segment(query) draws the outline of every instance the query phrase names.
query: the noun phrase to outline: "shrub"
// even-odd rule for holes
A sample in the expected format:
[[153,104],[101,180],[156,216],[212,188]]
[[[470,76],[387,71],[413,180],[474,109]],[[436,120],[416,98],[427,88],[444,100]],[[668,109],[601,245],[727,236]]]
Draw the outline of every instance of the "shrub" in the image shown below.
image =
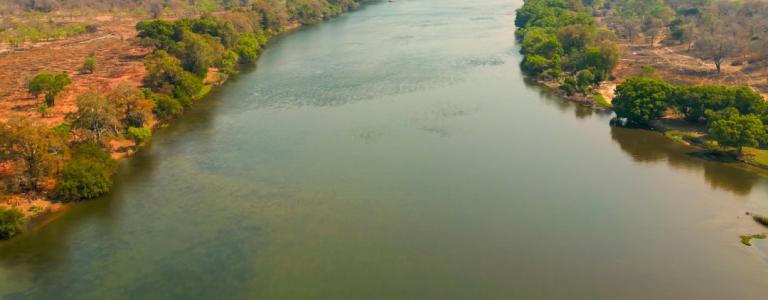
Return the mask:
[[0,239],[8,239],[14,236],[22,231],[24,224],[24,216],[22,212],[17,209],[13,208],[0,208]]
[[554,66],[554,63],[550,60],[542,56],[533,54],[535,55],[528,55],[525,57],[521,66],[522,70],[528,74],[533,75],[538,75],[551,68]]
[[93,144],[78,145],[73,150],[73,156],[71,161],[67,163],[62,172],[56,188],[56,194],[60,199],[67,200],[72,200],[89,199],[97,197],[109,191],[112,185],[111,175],[114,171],[115,163],[113,159],[97,145]]
[[142,127],[129,127],[127,133],[127,137],[132,140],[137,144],[135,145],[141,145],[148,141],[152,137],[152,132],[150,128]]
[[158,118],[162,120],[168,120],[175,117],[179,115],[183,112],[183,107],[181,103],[177,100],[166,95],[158,94],[150,96],[155,103],[155,106],[153,111]]
[[91,74],[95,71],[96,67],[96,61],[94,57],[93,56],[89,56],[85,61],[81,69],[81,73],[86,74]]

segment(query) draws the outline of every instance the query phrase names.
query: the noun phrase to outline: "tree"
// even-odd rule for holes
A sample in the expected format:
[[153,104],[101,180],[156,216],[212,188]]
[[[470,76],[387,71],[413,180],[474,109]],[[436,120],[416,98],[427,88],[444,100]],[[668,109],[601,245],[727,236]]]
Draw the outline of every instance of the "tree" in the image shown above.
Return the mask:
[[164,51],[159,50],[149,55],[145,59],[145,65],[148,71],[147,75],[144,79],[145,85],[151,89],[152,91],[172,95],[185,106],[191,104],[191,100],[197,95],[202,88],[203,84],[201,79],[193,74],[184,70],[181,66],[181,62],[176,58]]
[[22,231],[24,224],[24,216],[22,212],[15,208],[10,208],[0,207],[0,240],[7,239],[11,238]]
[[717,22],[709,27],[706,31],[700,32],[697,39],[694,44],[695,53],[701,58],[711,60],[714,62],[717,72],[721,74],[721,67],[724,60],[739,56],[744,46],[744,41],[739,38],[739,29],[736,24],[727,24],[724,22]]
[[710,139],[717,141],[720,146],[728,146],[737,148],[737,153],[741,156],[744,146],[757,147],[761,141],[766,141],[766,127],[758,117],[752,114],[744,115],[739,114],[737,110],[731,108],[720,114],[720,117],[709,124],[707,129]]
[[618,118],[625,118],[631,123],[643,126],[647,126],[650,121],[656,119],[660,118],[669,106],[668,100],[674,90],[673,86],[666,82],[654,79],[641,77],[635,77],[625,81],[616,88],[616,96],[612,102],[614,109]]
[[174,53],[180,60],[184,69],[195,74],[200,77],[205,77],[210,67],[216,65],[221,59],[225,51],[224,47],[217,38],[207,34],[198,34],[191,31],[183,31],[181,41],[178,42]]
[[56,186],[56,194],[58,198],[65,200],[72,200],[89,199],[97,197],[109,191],[112,185],[111,176],[114,172],[116,164],[113,159],[96,144],[84,144],[73,148],[73,153],[72,158],[63,169],[61,177]]
[[239,56],[242,63],[252,63],[256,61],[261,51],[261,44],[257,37],[251,34],[246,34],[241,37],[237,42],[234,49]]
[[562,46],[556,35],[547,32],[545,29],[535,28],[526,33],[521,46],[521,52],[525,55],[539,55],[549,59],[563,55],[564,51]]
[[93,92],[89,92],[78,97],[77,102],[77,111],[68,115],[68,119],[77,135],[92,143],[97,144],[105,142],[105,138],[110,137],[118,133],[119,122],[116,116],[116,111],[114,105],[108,101],[104,95]]
[[3,162],[10,163],[16,173],[10,185],[13,190],[22,191],[40,191],[39,181],[46,177],[54,176],[61,167],[68,150],[64,138],[48,128],[44,124],[25,119],[11,119],[10,121],[0,124],[0,158]]
[[524,59],[521,66],[522,70],[528,74],[533,75],[537,75],[541,74],[548,69],[552,68],[556,65],[553,61],[539,55],[527,55]]
[[46,103],[49,107],[53,107],[55,103],[55,97],[63,90],[65,86],[71,83],[71,81],[66,73],[59,73],[55,74],[50,72],[41,72],[31,79],[28,85],[28,92],[37,98],[40,94],[44,94]]
[[587,45],[591,44],[594,37],[594,27],[581,24],[574,25],[570,25],[559,28],[557,32],[557,36],[566,53],[570,53],[575,50],[584,49]]
[[124,128],[135,127],[143,127],[152,117],[152,109],[155,107],[153,101],[144,98],[144,94],[141,90],[126,83],[121,84],[107,96],[109,102],[113,104],[119,120]]

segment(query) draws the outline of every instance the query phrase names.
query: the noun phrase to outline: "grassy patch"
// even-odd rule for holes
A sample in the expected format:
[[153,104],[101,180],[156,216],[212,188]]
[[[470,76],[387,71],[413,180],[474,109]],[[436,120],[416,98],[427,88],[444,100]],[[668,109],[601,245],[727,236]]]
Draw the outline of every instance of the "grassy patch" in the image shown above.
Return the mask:
[[741,243],[747,246],[752,246],[752,239],[766,239],[766,237],[768,237],[766,234],[754,234],[752,235],[741,235],[740,237]]
[[743,150],[747,162],[751,164],[759,166],[764,168],[768,168],[768,150],[752,148],[748,147],[744,147]]
[[676,142],[686,145],[690,145],[692,141],[700,137],[699,133],[691,132],[687,132],[676,130],[669,130],[664,133],[666,137]]
[[194,99],[198,100],[204,98],[212,89],[213,85],[209,85],[204,85],[197,95],[194,96]]
[[612,105],[600,94],[596,94],[593,99],[595,103],[596,104],[601,107],[608,109],[612,108]]

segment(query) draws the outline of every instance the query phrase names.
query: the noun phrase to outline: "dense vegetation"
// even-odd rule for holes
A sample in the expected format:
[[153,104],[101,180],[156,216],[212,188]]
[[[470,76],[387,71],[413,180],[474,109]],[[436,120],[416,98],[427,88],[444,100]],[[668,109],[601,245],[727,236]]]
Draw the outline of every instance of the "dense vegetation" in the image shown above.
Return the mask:
[[660,118],[666,114],[677,115],[693,123],[706,124],[709,139],[717,142],[722,147],[731,147],[737,149],[737,153],[741,155],[743,147],[764,147],[768,145],[768,105],[761,95],[746,87],[732,87],[713,85],[689,86],[675,86],[662,80],[644,77],[630,78],[616,88],[617,95],[612,104],[618,118],[626,119],[630,123],[642,126],[648,126],[649,122]]
[[596,85],[610,77],[613,69],[618,63],[620,53],[613,33],[606,28],[597,26],[588,9],[581,0],[528,0],[517,12],[515,23],[518,28],[516,35],[521,42],[521,52],[525,57],[521,64],[523,71],[540,79],[557,82],[567,95],[572,95],[576,92],[590,93]]

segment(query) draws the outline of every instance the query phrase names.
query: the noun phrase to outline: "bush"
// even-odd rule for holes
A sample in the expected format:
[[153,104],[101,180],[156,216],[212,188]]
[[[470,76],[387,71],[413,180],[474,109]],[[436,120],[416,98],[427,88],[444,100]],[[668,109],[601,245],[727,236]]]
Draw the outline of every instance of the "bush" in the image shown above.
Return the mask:
[[183,107],[181,103],[177,100],[166,95],[158,94],[150,96],[155,103],[155,106],[153,111],[158,118],[162,120],[168,120],[173,118],[179,115],[183,112]]
[[129,127],[127,133],[127,137],[132,140],[137,144],[135,145],[141,145],[148,141],[152,137],[152,132],[150,128],[142,127]]
[[73,149],[73,156],[71,161],[67,163],[62,172],[56,188],[56,194],[60,199],[67,200],[78,200],[95,198],[108,192],[112,185],[111,175],[114,173],[115,164],[110,155],[102,150],[98,145],[93,144],[79,145]]
[[0,208],[0,239],[8,239],[14,236],[22,231],[24,224],[24,216],[22,212],[17,209],[13,208]]
[[96,68],[96,61],[94,57],[93,56],[89,56],[85,61],[81,69],[81,73],[86,74],[93,74]]
[[521,68],[525,73],[532,75],[538,75],[551,68],[555,65],[551,60],[539,55],[527,55],[524,59]]

